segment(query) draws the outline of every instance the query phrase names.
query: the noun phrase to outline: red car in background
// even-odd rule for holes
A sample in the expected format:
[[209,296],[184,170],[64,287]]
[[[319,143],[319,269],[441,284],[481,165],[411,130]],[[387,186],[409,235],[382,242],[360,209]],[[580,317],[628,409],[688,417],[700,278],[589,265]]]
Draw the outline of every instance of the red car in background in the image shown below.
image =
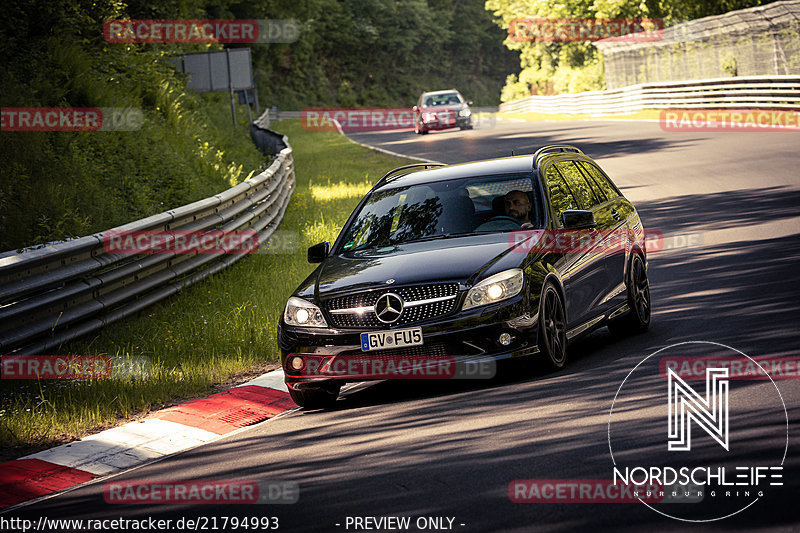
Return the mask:
[[411,109],[414,113],[414,129],[416,134],[425,134],[432,130],[440,130],[458,127],[463,130],[472,128],[471,117],[472,113],[469,107],[473,102],[466,101],[460,93],[454,89],[423,93],[420,97],[417,104]]

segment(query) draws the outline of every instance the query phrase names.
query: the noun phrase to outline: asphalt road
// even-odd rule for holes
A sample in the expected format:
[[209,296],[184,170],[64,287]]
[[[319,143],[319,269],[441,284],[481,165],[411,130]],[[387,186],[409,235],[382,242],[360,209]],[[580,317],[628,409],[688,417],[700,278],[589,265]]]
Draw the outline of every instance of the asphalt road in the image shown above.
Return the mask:
[[[622,382],[640,361],[657,350],[678,342],[709,341],[728,345],[752,357],[797,357],[800,304],[800,138],[797,133],[664,132],[653,122],[592,121],[528,123],[502,121],[489,128],[470,131],[435,132],[421,137],[408,132],[358,133],[351,138],[400,153],[451,163],[532,152],[544,144],[572,143],[597,160],[637,207],[647,228],[660,230],[672,248],[649,254],[653,315],[649,333],[617,340],[604,329],[570,346],[570,365],[560,373],[545,373],[520,360],[502,366],[495,380],[444,384],[384,382],[349,392],[332,411],[295,412],[247,429],[225,439],[119,476],[115,480],[269,479],[299,482],[300,501],[292,505],[123,506],[106,504],[98,483],[38,503],[3,517],[145,518],[277,516],[284,531],[354,531],[346,517],[410,516],[413,532],[418,517],[450,517],[455,531],[571,531],[800,530],[797,496],[800,485],[800,456],[797,452],[800,414],[800,380],[775,381],[789,416],[789,445],[780,486],[737,515],[720,521],[696,524],[669,519],[639,503],[513,503],[508,496],[509,483],[517,479],[612,479],[608,437],[609,409]],[[781,453],[787,428],[769,381],[731,381],[732,435],[748,435],[742,449],[726,451],[712,442],[696,448],[695,459],[713,458],[731,465],[762,461]],[[647,391],[638,390],[618,399],[613,438],[640,464],[656,464],[662,452],[643,442],[654,410],[665,411]],[[697,506],[727,505],[707,497]],[[727,500],[734,507],[747,499]]]

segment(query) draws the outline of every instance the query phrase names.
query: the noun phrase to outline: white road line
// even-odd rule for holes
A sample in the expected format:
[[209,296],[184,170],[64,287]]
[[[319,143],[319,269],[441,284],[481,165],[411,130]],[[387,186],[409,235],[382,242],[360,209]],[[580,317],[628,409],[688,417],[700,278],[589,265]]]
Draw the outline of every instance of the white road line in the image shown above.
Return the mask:
[[404,158],[416,161],[421,161],[436,164],[444,164],[442,162],[420,157],[414,157],[402,154],[381,148],[376,147],[356,141],[346,135],[338,121],[334,119],[338,132],[346,137],[351,142],[360,146],[396,157]]

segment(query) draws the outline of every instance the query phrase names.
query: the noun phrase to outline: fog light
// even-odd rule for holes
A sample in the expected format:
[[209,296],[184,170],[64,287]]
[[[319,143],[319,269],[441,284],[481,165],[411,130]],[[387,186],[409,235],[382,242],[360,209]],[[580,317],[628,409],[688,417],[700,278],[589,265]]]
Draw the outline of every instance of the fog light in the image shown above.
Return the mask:
[[290,361],[290,365],[292,369],[296,370],[300,370],[303,368],[304,364],[302,357],[296,356],[298,357],[293,357]]
[[512,336],[508,333],[505,332],[500,334],[498,339],[500,344],[504,346],[507,346],[511,344],[512,340]]

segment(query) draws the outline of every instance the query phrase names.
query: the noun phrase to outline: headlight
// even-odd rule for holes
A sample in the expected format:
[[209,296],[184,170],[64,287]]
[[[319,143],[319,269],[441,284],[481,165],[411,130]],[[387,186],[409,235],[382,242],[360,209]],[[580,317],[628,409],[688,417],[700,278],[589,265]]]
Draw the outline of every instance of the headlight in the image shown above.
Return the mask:
[[296,297],[290,297],[286,305],[284,313],[284,320],[287,325],[310,327],[327,327],[327,324],[319,308],[312,303]]
[[469,117],[471,114],[471,112],[469,108],[464,108],[459,111],[459,115],[462,117]]
[[491,276],[479,283],[469,290],[463,308],[465,310],[511,298],[520,293],[522,289],[524,277],[522,269],[511,269]]

